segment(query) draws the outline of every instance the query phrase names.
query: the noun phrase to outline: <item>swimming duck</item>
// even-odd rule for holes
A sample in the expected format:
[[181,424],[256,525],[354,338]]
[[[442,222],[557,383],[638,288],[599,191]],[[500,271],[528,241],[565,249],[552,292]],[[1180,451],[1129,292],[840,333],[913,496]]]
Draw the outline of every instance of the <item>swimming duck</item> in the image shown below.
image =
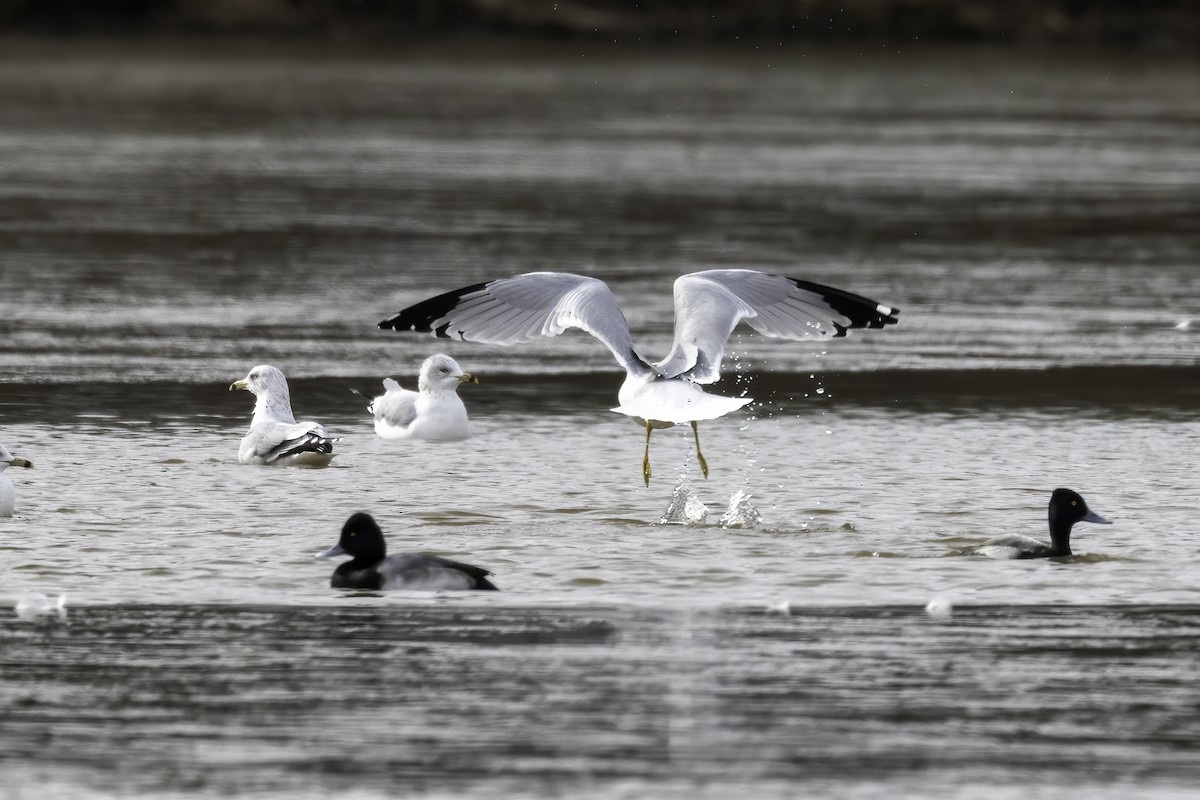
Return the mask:
[[7,467],[12,466],[32,468],[34,464],[26,459],[13,456],[5,446],[0,445],[0,517],[12,516],[15,509],[15,493],[12,481],[4,472]]
[[258,465],[285,465],[315,467],[327,466],[334,456],[333,445],[338,439],[329,437],[321,425],[314,422],[297,422],[292,414],[288,385],[284,374],[275,366],[261,365],[251,369],[245,378],[234,382],[229,387],[229,391],[246,390],[255,395],[256,401],[250,431],[241,441],[238,458],[240,463]]
[[456,392],[462,383],[478,382],[478,378],[464,371],[454,359],[444,354],[436,354],[424,360],[418,375],[418,392],[402,388],[397,381],[390,378],[383,380],[385,393],[373,399],[367,408],[373,414],[375,431],[380,437],[388,439],[412,439],[436,441],[455,441],[470,438],[467,410]]
[[425,554],[404,553],[387,556],[383,534],[371,515],[361,512],[351,516],[343,526],[338,544],[318,557],[326,558],[342,555],[352,556],[353,560],[342,563],[334,572],[331,581],[331,588],[370,589],[374,590],[395,589],[437,591],[442,590],[498,590],[487,578],[492,572],[479,567]]
[[974,552],[996,559],[1022,559],[1071,556],[1070,537],[1073,525],[1077,522],[1086,522],[1100,524],[1112,524],[1109,520],[1090,510],[1082,496],[1070,489],[1058,488],[1052,494],[1048,509],[1048,514],[1051,544],[1018,534],[1011,534],[993,538],[975,548]]

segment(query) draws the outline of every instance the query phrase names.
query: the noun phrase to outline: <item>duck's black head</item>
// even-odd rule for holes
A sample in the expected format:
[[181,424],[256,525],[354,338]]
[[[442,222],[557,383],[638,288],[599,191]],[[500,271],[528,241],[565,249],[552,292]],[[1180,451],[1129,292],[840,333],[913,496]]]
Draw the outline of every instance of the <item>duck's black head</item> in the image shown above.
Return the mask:
[[1084,498],[1076,492],[1065,488],[1058,488],[1053,492],[1049,505],[1048,514],[1051,536],[1056,548],[1065,549],[1064,555],[1070,555],[1069,542],[1070,532],[1075,522],[1087,522],[1101,524],[1111,524],[1109,520],[1090,510]]
[[372,516],[362,511],[351,516],[343,526],[338,543],[320,557],[331,557],[339,555],[349,555],[358,563],[374,564],[384,559],[386,555],[386,546],[382,532]]

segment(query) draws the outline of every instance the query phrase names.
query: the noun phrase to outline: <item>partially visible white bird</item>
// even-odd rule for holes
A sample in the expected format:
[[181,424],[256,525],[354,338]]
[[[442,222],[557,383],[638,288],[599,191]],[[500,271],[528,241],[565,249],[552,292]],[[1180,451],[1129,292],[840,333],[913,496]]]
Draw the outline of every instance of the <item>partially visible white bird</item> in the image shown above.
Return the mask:
[[12,466],[32,468],[34,464],[26,459],[13,456],[5,446],[0,445],[0,517],[12,516],[15,509],[15,493],[12,481],[4,472],[7,467]]
[[467,411],[457,391],[461,383],[478,383],[478,378],[463,371],[455,359],[443,354],[435,354],[424,361],[419,372],[416,392],[401,387],[398,382],[390,378],[384,380],[385,393],[373,399],[366,409],[373,414],[375,431],[380,437],[388,439],[412,439],[436,441],[451,441],[464,440],[470,437]]
[[811,336],[840,338],[851,328],[879,328],[896,323],[898,310],[841,289],[741,268],[698,272],[680,276],[674,283],[675,334],[672,349],[664,359],[651,365],[634,348],[628,325],[609,287],[599,279],[567,273],[535,272],[498,279],[453,290],[410,307],[379,323],[380,328],[431,332],[438,337],[495,344],[511,344],[559,334],[572,327],[586,331],[608,347],[627,374],[618,395],[619,405],[614,411],[633,417],[647,432],[642,474],[648,486],[651,475],[648,453],[651,430],[689,422],[696,438],[698,463],[707,478],[708,466],[699,448],[697,421],[718,418],[751,402],[751,398],[734,398],[708,394],[700,386],[717,381],[727,338],[741,320],[766,336],[797,340]]
[[935,597],[927,603],[924,609],[927,615],[934,619],[943,620],[951,618],[953,614],[953,604],[950,600],[943,597]]
[[246,378],[236,381],[229,386],[229,391],[247,390],[256,396],[256,401],[250,431],[241,441],[238,458],[241,464],[323,467],[328,465],[334,456],[332,445],[340,439],[331,438],[320,424],[313,422],[296,422],[290,404],[290,395],[286,379],[278,368],[268,365],[260,365],[251,369]]
[[765,610],[768,615],[777,614],[781,616],[791,616],[791,609],[790,602],[785,600],[778,603],[767,606]]
[[66,594],[61,594],[53,601],[45,595],[40,593],[31,593],[21,597],[13,608],[19,619],[29,622],[36,621],[44,617],[57,616],[59,621],[65,621],[67,616],[66,605]]

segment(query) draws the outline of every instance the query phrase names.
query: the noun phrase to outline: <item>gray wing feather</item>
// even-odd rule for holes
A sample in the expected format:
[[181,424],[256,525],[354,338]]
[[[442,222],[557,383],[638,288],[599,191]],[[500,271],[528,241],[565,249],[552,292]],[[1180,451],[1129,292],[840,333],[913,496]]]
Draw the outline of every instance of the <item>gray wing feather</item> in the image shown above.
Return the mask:
[[284,457],[304,452],[331,453],[333,445],[338,439],[329,437],[321,426],[314,423],[297,423],[293,425],[281,425],[279,429],[271,431],[269,435],[264,436],[256,444],[256,454],[269,463]]
[[383,395],[374,399],[371,405],[371,409],[376,419],[383,419],[392,425],[400,427],[405,427],[412,423],[417,417],[416,407],[417,393],[409,390],[398,389],[394,390],[389,390]]
[[738,323],[744,320],[754,329],[765,336],[795,340],[811,337],[843,336],[849,328],[878,327],[895,323],[898,310],[835,288],[751,270],[710,270],[681,276],[674,284],[675,336],[671,353],[654,367],[667,377],[682,375],[698,383],[712,383],[718,379],[726,341]]
[[626,320],[609,288],[598,279],[568,273],[536,272],[499,279],[449,292],[414,305],[379,323],[380,327],[398,330],[431,331],[439,337],[494,344],[509,345],[544,337],[556,336],[571,328],[583,330],[602,342],[626,371],[642,375],[651,369],[634,349]]

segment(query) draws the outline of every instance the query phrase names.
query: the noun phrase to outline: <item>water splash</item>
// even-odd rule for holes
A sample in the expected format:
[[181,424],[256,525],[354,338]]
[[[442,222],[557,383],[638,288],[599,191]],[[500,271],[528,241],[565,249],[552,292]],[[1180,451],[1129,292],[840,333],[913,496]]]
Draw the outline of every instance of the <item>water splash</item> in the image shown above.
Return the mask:
[[686,481],[681,481],[674,489],[671,500],[666,510],[660,519],[658,524],[695,525],[701,525],[706,522],[709,514],[709,509],[692,491]]
[[739,490],[730,497],[728,509],[721,518],[719,523],[722,528],[752,528],[758,525],[762,520],[762,515],[750,502],[752,495],[744,490]]

